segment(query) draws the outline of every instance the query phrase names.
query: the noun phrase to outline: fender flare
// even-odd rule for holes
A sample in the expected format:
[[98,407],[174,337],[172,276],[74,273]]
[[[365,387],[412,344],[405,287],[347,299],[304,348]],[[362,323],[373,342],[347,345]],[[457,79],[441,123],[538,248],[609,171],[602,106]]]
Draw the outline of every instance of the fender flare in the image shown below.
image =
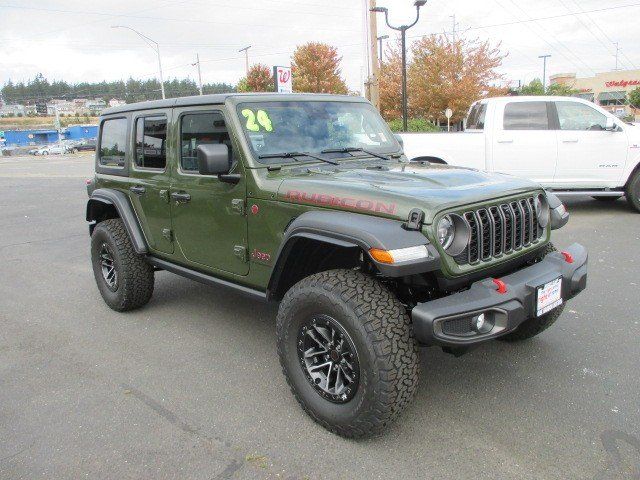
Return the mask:
[[293,252],[296,240],[303,238],[326,243],[337,247],[359,249],[366,254],[372,248],[384,250],[394,250],[422,245],[426,245],[429,254],[427,258],[393,264],[383,264],[371,259],[381,273],[390,277],[398,277],[436,270],[441,265],[438,251],[420,231],[404,229],[399,221],[348,212],[324,211],[315,210],[303,213],[292,221],[285,231],[283,240],[277,253],[276,262],[271,275],[268,288],[269,293],[275,291],[288,258]]
[[97,219],[94,214],[94,209],[96,204],[104,204],[114,206],[124,224],[135,251],[139,254],[148,254],[148,248],[144,234],[141,228],[134,210],[126,194],[118,190],[101,188],[93,191],[87,204],[86,216],[86,220],[94,223]]

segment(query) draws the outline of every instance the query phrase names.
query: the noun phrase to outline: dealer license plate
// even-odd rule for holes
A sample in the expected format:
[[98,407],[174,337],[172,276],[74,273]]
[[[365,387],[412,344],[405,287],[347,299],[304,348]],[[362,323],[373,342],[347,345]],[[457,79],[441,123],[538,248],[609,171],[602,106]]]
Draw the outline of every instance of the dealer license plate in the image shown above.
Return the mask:
[[562,304],[563,300],[561,296],[561,290],[562,278],[558,278],[537,288],[537,316],[541,316]]

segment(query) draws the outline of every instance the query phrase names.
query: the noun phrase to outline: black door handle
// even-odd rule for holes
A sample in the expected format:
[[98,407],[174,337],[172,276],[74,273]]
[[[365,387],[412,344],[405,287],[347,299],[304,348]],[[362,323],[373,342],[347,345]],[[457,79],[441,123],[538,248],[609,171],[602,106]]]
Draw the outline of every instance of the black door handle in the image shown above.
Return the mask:
[[135,194],[138,195],[143,195],[146,191],[145,187],[143,186],[138,185],[130,187],[130,191]]
[[189,202],[191,198],[190,194],[182,192],[173,192],[175,193],[171,193],[171,198],[177,202],[178,203],[187,203]]

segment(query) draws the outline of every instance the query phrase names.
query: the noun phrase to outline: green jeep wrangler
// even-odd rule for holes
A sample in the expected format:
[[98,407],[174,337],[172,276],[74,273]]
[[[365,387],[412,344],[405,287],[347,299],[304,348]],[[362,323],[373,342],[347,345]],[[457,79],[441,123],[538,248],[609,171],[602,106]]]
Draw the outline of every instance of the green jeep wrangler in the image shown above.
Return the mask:
[[92,264],[98,288],[108,306],[120,312],[142,307],[152,298],[155,271],[165,270],[217,287],[233,288],[259,299],[280,302],[276,324],[277,348],[284,375],[301,407],[320,425],[344,437],[362,437],[381,432],[410,403],[419,382],[419,345],[438,346],[456,355],[489,340],[519,341],[545,331],[559,316],[567,300],[586,288],[587,251],[577,243],[558,253],[550,242],[550,231],[564,226],[569,216],[561,202],[536,184],[514,177],[423,162],[408,162],[397,139],[374,108],[364,99],[349,96],[264,94],[224,94],[145,102],[108,109],[101,117],[94,178],[89,183],[86,217],[90,224]]

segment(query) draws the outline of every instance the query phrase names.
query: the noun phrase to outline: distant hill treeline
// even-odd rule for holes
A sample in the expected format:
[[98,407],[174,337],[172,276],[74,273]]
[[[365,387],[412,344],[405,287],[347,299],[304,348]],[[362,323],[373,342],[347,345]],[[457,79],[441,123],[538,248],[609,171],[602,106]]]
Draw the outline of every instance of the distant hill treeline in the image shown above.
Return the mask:
[[[102,98],[107,101],[113,98],[123,100],[130,103],[161,98],[160,82],[155,79],[149,80],[138,80],[130,78],[126,81],[120,81],[91,83],[86,82],[71,84],[64,81],[56,81],[50,82],[41,74],[37,74],[34,79],[27,82],[14,83],[10,80],[4,85],[0,91],[6,104],[31,104],[48,101],[52,99],[97,98]],[[169,98],[193,95],[197,95],[199,91],[196,83],[189,79],[175,79],[164,82],[166,96]],[[212,83],[203,85],[204,94],[235,92],[237,87],[226,83]]]

